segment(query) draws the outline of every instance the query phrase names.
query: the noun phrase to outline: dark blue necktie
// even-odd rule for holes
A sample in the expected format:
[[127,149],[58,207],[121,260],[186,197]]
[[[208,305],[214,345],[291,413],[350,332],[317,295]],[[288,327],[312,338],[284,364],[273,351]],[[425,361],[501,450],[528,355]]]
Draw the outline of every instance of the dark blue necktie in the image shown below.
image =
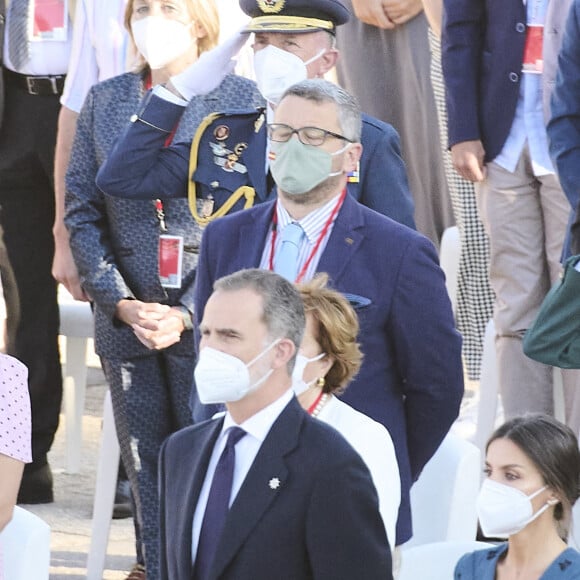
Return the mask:
[[216,549],[222,534],[228,512],[235,464],[235,446],[246,433],[242,428],[233,427],[229,429],[226,445],[217,464],[213,478],[202,523],[196,556],[193,578],[195,580],[206,580],[209,576],[209,572],[215,556]]

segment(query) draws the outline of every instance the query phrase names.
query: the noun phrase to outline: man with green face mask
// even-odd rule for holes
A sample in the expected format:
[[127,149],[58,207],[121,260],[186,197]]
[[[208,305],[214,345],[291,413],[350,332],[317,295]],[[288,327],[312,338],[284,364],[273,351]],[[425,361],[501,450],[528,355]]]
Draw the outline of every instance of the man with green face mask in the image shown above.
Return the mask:
[[[165,148],[166,136],[180,119],[186,100],[180,105],[169,101],[176,98],[159,87],[147,98],[139,115],[145,122],[133,123],[117,144],[98,176],[99,187],[109,195],[137,199],[156,199],[162,191],[165,198],[189,196],[194,217],[202,224],[224,215],[276,197],[267,163],[266,121],[271,121],[275,106],[283,92],[294,83],[309,78],[321,78],[333,68],[338,58],[335,42],[336,27],[348,21],[349,13],[340,0],[240,0],[240,6],[252,19],[244,29],[240,40],[234,38],[203,58],[187,73],[189,89],[196,94],[203,94],[206,82],[233,56],[250,33],[254,33],[254,67],[258,86],[265,100],[266,112],[247,111],[241,114],[233,105],[231,114],[205,120],[192,143],[175,143]],[[400,150],[399,137],[392,126],[363,114],[362,143],[365,152],[349,176],[348,191],[359,202],[405,225],[415,228],[414,207]],[[181,79],[171,79],[180,95],[188,98]],[[201,111],[199,121],[213,109],[210,92],[205,110]],[[250,202],[239,194],[249,186],[254,196]],[[206,215],[197,215],[196,205],[202,205]]]
[[[278,188],[278,199],[209,223],[203,235],[196,277],[194,308],[198,320],[211,293],[214,281],[222,276],[246,268],[260,267],[282,273],[294,281],[310,280],[316,272],[327,272],[334,288],[346,295],[358,314],[361,329],[358,338],[365,357],[360,372],[341,399],[386,426],[393,438],[401,475],[401,505],[397,526],[397,546],[411,537],[409,488],[442,440],[457,415],[463,391],[463,378],[460,351],[461,339],[455,329],[452,312],[434,247],[425,237],[356,203],[346,192],[349,173],[356,167],[362,151],[360,112],[354,98],[334,84],[319,79],[303,81],[286,90],[267,129],[270,141],[269,159],[271,171]],[[195,420],[210,417],[216,409],[194,401]]]

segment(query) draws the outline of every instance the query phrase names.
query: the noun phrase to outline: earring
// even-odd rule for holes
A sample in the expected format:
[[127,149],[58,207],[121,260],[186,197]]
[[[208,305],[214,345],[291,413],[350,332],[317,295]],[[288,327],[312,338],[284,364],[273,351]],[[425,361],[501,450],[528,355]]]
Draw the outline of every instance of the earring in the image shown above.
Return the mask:
[[316,380],[316,386],[320,388],[324,387],[325,383],[325,378],[323,377],[321,377]]
[[557,498],[553,498],[547,501],[547,503],[548,505],[552,506],[558,504],[560,500],[557,499]]

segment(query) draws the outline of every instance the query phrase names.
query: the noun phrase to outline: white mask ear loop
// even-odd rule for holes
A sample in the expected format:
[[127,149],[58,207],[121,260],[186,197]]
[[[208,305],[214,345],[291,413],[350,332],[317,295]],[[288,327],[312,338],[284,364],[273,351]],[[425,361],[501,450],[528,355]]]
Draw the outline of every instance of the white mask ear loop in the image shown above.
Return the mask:
[[306,66],[310,64],[318,59],[326,53],[327,50],[328,49],[324,48],[315,55],[306,61],[303,61],[303,64]]
[[[331,156],[335,156],[340,154],[346,151],[352,144],[353,143],[348,142],[345,146],[338,150],[332,153],[331,152]],[[327,175],[330,177],[341,175],[344,171],[338,171],[334,172],[331,172]]]
[[[529,519],[526,525],[532,522],[545,512],[545,511],[549,509],[551,505],[549,500]],[[529,496],[527,497],[530,501],[541,493],[548,488],[544,486]]]
[[265,354],[268,352],[281,341],[281,337],[273,341],[260,353],[253,359],[245,365],[248,368],[258,360]]

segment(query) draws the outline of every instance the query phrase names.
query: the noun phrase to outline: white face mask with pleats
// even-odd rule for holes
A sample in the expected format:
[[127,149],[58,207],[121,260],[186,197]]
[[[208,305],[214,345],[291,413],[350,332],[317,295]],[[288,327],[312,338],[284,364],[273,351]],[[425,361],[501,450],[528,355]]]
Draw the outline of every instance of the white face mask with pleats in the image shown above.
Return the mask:
[[234,356],[210,347],[205,347],[200,351],[198,361],[194,373],[197,393],[201,402],[205,404],[214,404],[238,401],[257,388],[266,381],[274,370],[270,369],[262,376],[253,382],[250,376],[249,368],[281,340],[277,339],[272,342],[259,354],[247,364]]
[[557,502],[557,500],[549,500],[534,514],[531,500],[547,488],[547,485],[528,496],[519,489],[487,479],[483,483],[477,499],[476,506],[481,528],[485,536],[489,537],[506,538],[519,532]]
[[296,55],[271,45],[269,45],[254,54],[254,69],[257,85],[263,97],[272,104],[277,105],[285,91],[292,85],[307,79],[308,75],[306,66],[321,57],[327,50],[323,49],[309,60],[303,61]]
[[147,62],[151,69],[159,69],[170,63],[187,52],[191,48],[195,41],[191,33],[192,23],[187,24],[171,19],[158,16],[149,16],[131,23],[131,31],[138,50]]

